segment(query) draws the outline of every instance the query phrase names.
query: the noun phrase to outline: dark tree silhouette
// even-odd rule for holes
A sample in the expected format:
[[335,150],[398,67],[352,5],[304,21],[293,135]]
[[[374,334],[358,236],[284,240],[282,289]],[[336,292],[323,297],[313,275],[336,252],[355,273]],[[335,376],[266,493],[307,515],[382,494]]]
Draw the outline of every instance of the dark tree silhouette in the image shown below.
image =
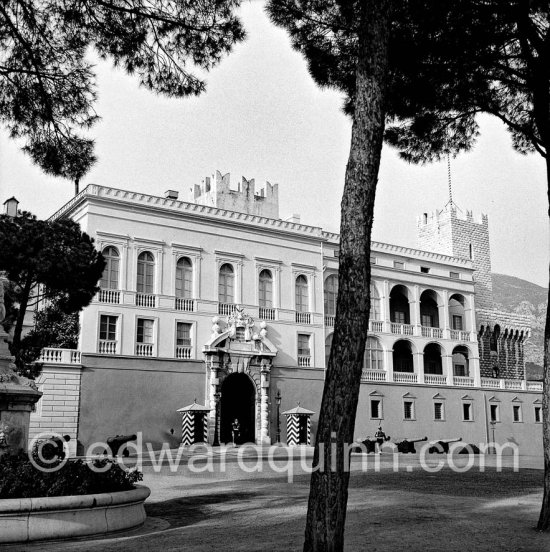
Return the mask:
[[[267,9],[273,21],[288,30],[293,46],[305,56],[312,78],[321,86],[335,88],[345,93],[344,110],[353,118],[352,139],[341,209],[341,240],[338,299],[334,335],[327,370],[315,447],[314,466],[323,448],[325,471],[312,474],[304,550],[342,550],[349,476],[345,469],[345,444],[352,440],[370,305],[370,237],[382,136],[408,161],[423,162],[470,149],[479,133],[475,115],[482,112],[493,113],[511,129],[515,148],[523,152],[534,150],[546,156],[549,125],[548,81],[550,37],[548,33],[548,2],[458,0],[451,2],[420,0],[375,2],[343,0],[270,0]],[[550,428],[547,395],[545,391],[545,435],[546,489],[550,489]],[[332,459],[331,441],[336,441],[337,459]],[[548,323],[544,365],[548,365]],[[544,492],[547,509],[549,491]],[[547,370],[545,389],[549,389]]]
[[97,284],[105,267],[103,256],[94,248],[93,239],[81,230],[76,222],[66,219],[42,221],[29,213],[23,212],[18,217],[0,216],[0,271],[4,272],[10,282],[9,293],[12,306],[17,304],[14,320],[13,337],[10,348],[16,359],[16,364],[23,370],[24,359],[19,358],[25,314],[40,302],[55,302],[56,308],[67,314],[77,312],[89,304],[99,289]]
[[87,51],[92,48],[103,58],[108,58],[127,72],[138,76],[141,85],[155,92],[170,96],[181,97],[204,92],[206,82],[196,73],[210,70],[233,45],[244,38],[244,32],[233,12],[241,0],[162,1],[158,0],[40,0],[4,0],[0,5],[0,118],[13,138],[22,138],[25,144],[23,149],[46,173],[71,179],[77,183],[94,162],[93,141],[86,132],[98,119],[93,107],[96,97],[94,68],[86,58]]

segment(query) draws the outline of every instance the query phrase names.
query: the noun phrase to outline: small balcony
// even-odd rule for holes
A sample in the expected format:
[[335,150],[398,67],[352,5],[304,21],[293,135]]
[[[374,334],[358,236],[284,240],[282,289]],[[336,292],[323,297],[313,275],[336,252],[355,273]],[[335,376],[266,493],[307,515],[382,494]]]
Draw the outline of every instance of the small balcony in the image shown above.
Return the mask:
[[442,329],[433,327],[421,326],[421,335],[424,337],[441,339],[443,336],[443,331]]
[[432,385],[446,385],[447,383],[447,378],[445,375],[439,374],[425,374],[424,376],[424,380],[425,384]]
[[268,321],[274,321],[275,319],[275,309],[273,308],[263,307],[259,307],[259,317],[261,320]]
[[98,347],[98,352],[101,354],[116,354],[117,350],[117,341],[115,340],[99,340]]
[[175,310],[187,312],[195,312],[195,299],[180,298],[176,297],[175,300]]
[[410,372],[394,372],[393,377],[393,381],[397,383],[417,383],[418,381],[418,376],[416,373]]
[[218,303],[218,314],[221,315],[230,316],[228,315],[232,314],[235,309],[235,304],[229,303]]
[[295,319],[296,323],[300,324],[304,324],[308,325],[311,324],[311,313],[303,312],[296,312],[295,315]]
[[396,323],[392,322],[390,326],[391,326],[391,332],[392,334],[401,335],[406,335],[410,336],[414,335],[414,326],[410,324],[406,324]]
[[120,298],[121,294],[120,290],[102,289],[98,292],[97,298],[98,302],[102,303],[111,304],[120,304]]
[[387,372],[383,370],[363,370],[361,380],[367,382],[385,382],[387,379]]
[[334,327],[335,321],[335,316],[326,315],[324,316],[325,326],[328,327]]
[[466,331],[459,330],[455,330],[451,329],[450,332],[450,336],[451,340],[458,341],[470,341],[470,333]]
[[383,323],[382,321],[374,320],[370,320],[369,323],[369,331],[377,333],[381,333],[383,330]]
[[178,359],[191,359],[192,353],[192,348],[189,346],[177,346],[176,349],[175,353],[175,357]]
[[156,295],[152,294],[136,293],[135,298],[135,304],[139,307],[154,308],[157,306]]
[[396,383],[418,383],[418,374],[411,372],[393,372],[393,381]]
[[153,357],[154,345],[151,343],[136,343],[136,354],[137,356],[146,357]]
[[465,387],[473,387],[474,385],[474,379],[473,377],[465,376],[453,376],[453,384],[454,386]]
[[310,367],[311,365],[311,356],[309,355],[298,355],[298,366],[301,367]]

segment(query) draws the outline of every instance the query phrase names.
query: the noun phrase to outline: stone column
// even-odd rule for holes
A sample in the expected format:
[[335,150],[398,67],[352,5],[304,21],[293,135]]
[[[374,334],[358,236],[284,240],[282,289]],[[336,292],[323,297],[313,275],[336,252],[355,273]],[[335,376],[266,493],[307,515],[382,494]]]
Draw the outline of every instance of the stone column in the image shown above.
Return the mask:
[[383,329],[385,333],[390,333],[391,326],[390,325],[390,288],[388,280],[384,280],[383,285],[383,293],[381,299],[381,317],[384,322],[384,327]]
[[448,354],[446,355],[442,355],[442,362],[443,372],[446,376],[447,380],[447,385],[452,386],[453,384],[453,371],[452,354]]
[[413,295],[412,300],[409,301],[410,317],[410,324],[414,326],[414,335],[421,335],[421,330],[420,326],[421,322],[420,317],[420,294],[418,285],[413,285]]
[[387,373],[387,381],[392,383],[394,378],[393,373],[394,373],[393,368],[393,349],[389,348],[384,351],[384,361],[385,369]]
[[424,352],[417,352],[413,354],[413,358],[414,370],[417,375],[417,381],[420,385],[424,383]]
[[442,308],[439,312],[443,311],[443,317],[440,316],[440,324],[442,323],[441,327],[443,328],[443,339],[450,339],[450,331],[449,308],[449,295],[447,290],[443,290],[443,303]]
[[267,365],[262,365],[261,370],[260,401],[260,433],[259,440],[261,445],[271,445],[271,439],[269,435],[269,377],[270,367]]
[[217,356],[210,356],[207,360],[207,368],[209,371],[208,403],[209,408],[211,409],[208,415],[208,443],[213,444],[216,420],[216,402],[215,395],[218,390],[219,386],[218,369],[219,371],[219,360]]

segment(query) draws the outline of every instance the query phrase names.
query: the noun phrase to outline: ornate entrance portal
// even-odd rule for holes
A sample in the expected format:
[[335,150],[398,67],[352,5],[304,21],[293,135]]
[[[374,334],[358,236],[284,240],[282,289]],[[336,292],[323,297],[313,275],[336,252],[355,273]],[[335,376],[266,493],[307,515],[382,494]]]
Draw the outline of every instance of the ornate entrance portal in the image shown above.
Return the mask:
[[248,442],[255,442],[255,426],[256,392],[255,385],[247,374],[243,373],[236,373],[226,377],[221,387],[220,424],[220,439],[222,443],[228,443],[232,441],[232,424],[236,418],[240,426],[240,436],[236,440],[236,444]]
[[[221,442],[232,442],[231,425],[235,418],[239,420],[241,435],[241,442],[254,442],[260,444],[270,444],[269,426],[270,408],[269,400],[270,372],[273,358],[277,355],[277,350],[267,338],[267,322],[261,322],[257,332],[253,319],[245,314],[242,308],[236,306],[233,312],[223,321],[216,315],[213,319],[212,336],[203,349],[206,361],[207,379],[207,400],[211,409],[208,424],[208,442],[212,444],[217,422]],[[222,330],[221,324],[225,326]]]

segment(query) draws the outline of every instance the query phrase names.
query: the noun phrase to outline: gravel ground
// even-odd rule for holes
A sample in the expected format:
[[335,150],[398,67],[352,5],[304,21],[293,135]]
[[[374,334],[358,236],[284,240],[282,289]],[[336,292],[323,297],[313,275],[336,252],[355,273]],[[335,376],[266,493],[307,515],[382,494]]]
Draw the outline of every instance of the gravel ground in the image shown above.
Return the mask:
[[[516,473],[507,467],[500,473],[488,466],[483,473],[477,467],[460,474],[446,467],[435,474],[419,470],[417,459],[408,456],[407,461],[411,468],[393,472],[389,462],[383,461],[381,471],[353,472],[351,477],[346,528],[346,551],[512,551],[549,552],[550,536],[534,531],[542,496],[542,472],[538,469],[525,468]],[[301,550],[310,476],[297,474],[292,483],[274,473],[253,474],[237,481],[237,474],[211,475],[210,479],[191,477],[165,470],[160,475],[146,470],[144,483],[153,489],[146,507],[148,516],[146,524],[136,531],[103,538],[0,547],[8,551],[148,552],[195,551],[288,551]]]

